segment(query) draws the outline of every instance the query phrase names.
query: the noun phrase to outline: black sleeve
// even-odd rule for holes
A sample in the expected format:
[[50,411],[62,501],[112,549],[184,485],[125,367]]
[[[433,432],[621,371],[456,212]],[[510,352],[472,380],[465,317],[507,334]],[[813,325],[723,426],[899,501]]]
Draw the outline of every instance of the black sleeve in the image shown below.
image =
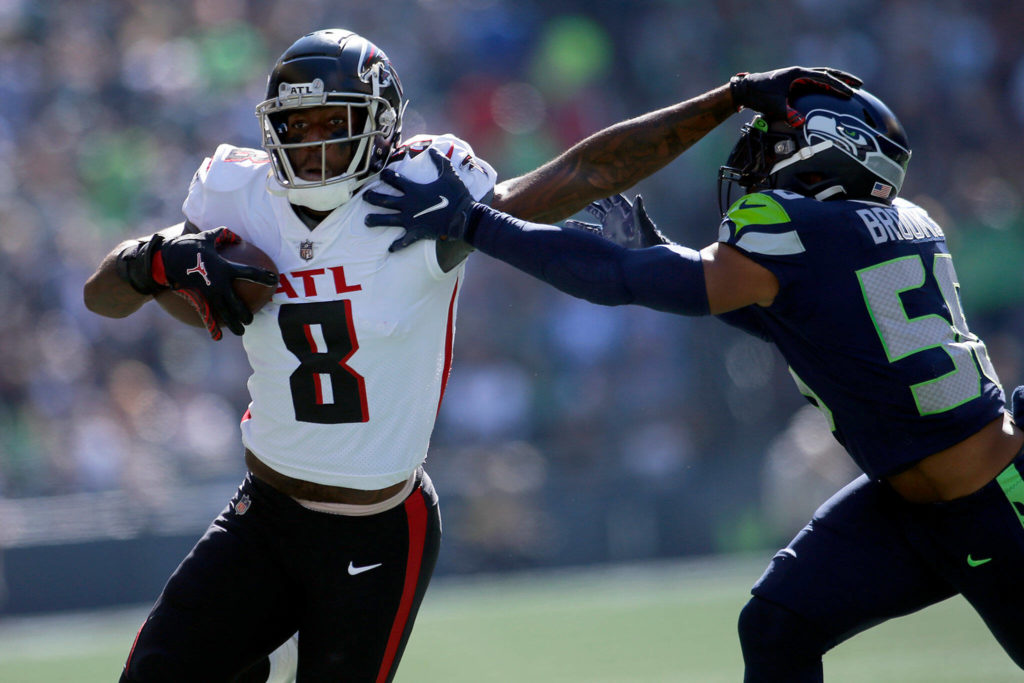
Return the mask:
[[636,304],[662,311],[687,315],[706,315],[709,310],[702,263],[698,252],[678,245],[661,245],[644,249],[627,249],[588,231],[564,229],[557,226],[529,223],[478,204],[472,210],[467,240],[478,249],[544,281],[571,295],[604,305]]

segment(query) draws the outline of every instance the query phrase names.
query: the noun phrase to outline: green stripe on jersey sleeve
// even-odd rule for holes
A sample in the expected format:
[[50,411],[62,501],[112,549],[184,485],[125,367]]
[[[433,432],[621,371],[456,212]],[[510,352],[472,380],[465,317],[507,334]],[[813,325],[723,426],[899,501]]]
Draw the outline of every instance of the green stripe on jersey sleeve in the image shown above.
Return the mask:
[[793,230],[785,232],[749,230],[740,234],[748,226],[764,226],[785,224],[791,222],[790,216],[779,202],[766,194],[754,193],[740,198],[732,205],[721,223],[719,241],[731,244],[747,252],[774,256],[798,254],[804,252],[805,248],[797,232]]
[[738,234],[742,229],[750,225],[773,225],[791,222],[790,217],[780,203],[768,195],[761,193],[754,193],[743,196],[731,206],[726,215],[727,219],[732,222],[734,234]]

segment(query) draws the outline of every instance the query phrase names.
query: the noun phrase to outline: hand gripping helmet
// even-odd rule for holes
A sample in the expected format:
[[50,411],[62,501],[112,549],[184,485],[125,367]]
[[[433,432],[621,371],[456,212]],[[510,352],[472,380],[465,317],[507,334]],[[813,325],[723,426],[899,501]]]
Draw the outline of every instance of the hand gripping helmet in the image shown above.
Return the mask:
[[[286,190],[290,202],[319,211],[331,211],[349,200],[358,188],[374,177],[386,164],[400,141],[402,116],[406,105],[400,80],[385,53],[363,37],[344,29],[327,29],[305,35],[288,48],[277,61],[268,79],[266,99],[256,107],[256,114],[261,123],[264,148],[269,154],[278,180]],[[349,134],[324,141],[287,143],[287,115],[293,111],[324,106],[343,106],[348,108]],[[324,161],[320,180],[306,180],[299,177],[289,160],[287,151],[299,147],[319,147]],[[326,158],[328,145],[353,145],[352,161],[343,173],[328,178]]]
[[885,104],[865,90],[856,90],[849,99],[817,92],[804,93],[793,98],[790,105],[805,117],[805,123],[796,129],[781,121],[769,121],[759,115],[743,127],[740,138],[719,173],[720,208],[724,211],[729,205],[731,185],[735,183],[748,192],[766,189],[785,189],[821,200],[832,198],[861,199],[890,203],[900,192],[911,153],[903,127]]

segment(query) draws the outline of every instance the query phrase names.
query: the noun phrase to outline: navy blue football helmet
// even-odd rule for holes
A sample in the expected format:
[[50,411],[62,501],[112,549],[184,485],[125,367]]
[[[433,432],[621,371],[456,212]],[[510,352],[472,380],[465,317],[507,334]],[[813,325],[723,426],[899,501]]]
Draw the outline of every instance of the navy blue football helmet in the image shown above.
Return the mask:
[[[278,181],[286,188],[290,202],[320,211],[332,210],[348,201],[358,188],[374,177],[386,164],[400,143],[402,118],[406,104],[398,75],[385,53],[365,38],[345,29],[326,29],[307,34],[298,40],[281,55],[268,78],[266,100],[257,106],[256,113],[261,123],[264,148],[270,156]],[[287,143],[287,116],[292,111],[324,106],[343,106],[348,108],[349,135],[324,141]],[[343,173],[328,178],[325,163],[323,176],[317,182],[298,177],[289,160],[287,150],[299,147],[318,146],[326,157],[327,145],[348,144],[353,146],[352,161]]]
[[858,88],[849,100],[817,91],[795,96],[790,105],[804,116],[806,122],[797,129],[782,121],[769,121],[759,115],[743,127],[740,138],[719,173],[720,207],[724,212],[729,206],[731,184],[738,184],[746,193],[767,189],[784,189],[821,200],[833,198],[862,199],[890,204],[901,190],[911,152],[903,127],[889,108],[871,93]]

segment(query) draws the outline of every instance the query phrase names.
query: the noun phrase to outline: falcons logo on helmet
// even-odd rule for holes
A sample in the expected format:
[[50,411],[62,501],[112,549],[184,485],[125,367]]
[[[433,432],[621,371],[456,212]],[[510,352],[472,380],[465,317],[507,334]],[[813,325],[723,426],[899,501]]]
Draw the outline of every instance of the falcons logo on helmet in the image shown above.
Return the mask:
[[381,88],[391,86],[394,76],[390,61],[384,52],[368,41],[363,45],[358,76],[363,83],[369,83],[375,78]]

